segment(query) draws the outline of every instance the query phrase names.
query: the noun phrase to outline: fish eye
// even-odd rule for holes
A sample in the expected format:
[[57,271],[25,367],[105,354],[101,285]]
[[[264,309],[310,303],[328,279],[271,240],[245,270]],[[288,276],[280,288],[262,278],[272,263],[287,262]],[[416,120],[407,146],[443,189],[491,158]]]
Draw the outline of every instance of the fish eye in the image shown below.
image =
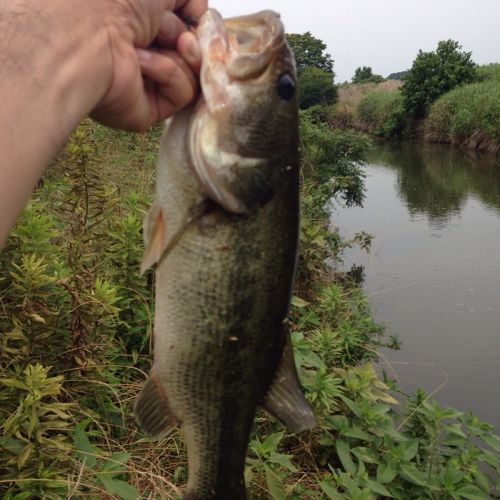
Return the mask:
[[294,81],[290,75],[285,73],[279,77],[277,85],[277,91],[279,96],[283,99],[288,101],[292,99],[295,94],[296,85]]

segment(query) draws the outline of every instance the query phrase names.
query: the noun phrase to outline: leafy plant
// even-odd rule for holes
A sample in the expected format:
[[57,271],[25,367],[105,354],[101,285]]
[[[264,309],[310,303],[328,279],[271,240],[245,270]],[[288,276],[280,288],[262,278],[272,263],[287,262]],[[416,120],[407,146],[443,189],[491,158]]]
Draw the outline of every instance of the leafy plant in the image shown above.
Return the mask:
[[352,79],[352,83],[356,84],[369,82],[376,83],[380,83],[385,79],[380,75],[374,74],[372,68],[364,66],[356,68],[354,75]]
[[388,138],[393,138],[401,136],[406,124],[406,115],[403,98],[400,91],[377,91],[367,94],[360,102],[358,108],[359,117],[364,123],[368,131],[378,136]]
[[418,117],[424,116],[432,102],[442,95],[461,84],[474,82],[477,77],[476,66],[471,57],[471,53],[463,51],[461,46],[458,42],[451,40],[439,41],[436,51],[432,52],[424,52],[420,50],[411,68],[403,79],[402,93],[405,100],[405,107],[408,112]]

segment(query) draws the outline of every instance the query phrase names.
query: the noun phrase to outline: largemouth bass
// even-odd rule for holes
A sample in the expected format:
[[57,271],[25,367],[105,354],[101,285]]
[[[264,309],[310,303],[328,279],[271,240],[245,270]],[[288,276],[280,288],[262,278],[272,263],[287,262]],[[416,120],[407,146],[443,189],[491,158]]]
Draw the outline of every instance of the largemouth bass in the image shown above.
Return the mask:
[[142,270],[157,263],[154,329],[154,362],[151,373],[135,404],[136,418],[140,428],[148,435],[162,437],[179,423],[183,428],[188,454],[188,484],[184,499],[245,499],[244,469],[247,446],[257,406],[261,405],[296,432],[314,427],[314,416],[300,389],[286,325],[297,259],[299,210],[298,113],[295,91],[296,79],[294,57],[284,37],[284,29],[278,15],[270,11],[224,20],[212,9],[201,18],[197,31],[202,53],[201,87],[203,95],[195,106],[184,110],[169,121],[161,141],[157,173],[157,197],[146,220],[144,230],[146,248]]

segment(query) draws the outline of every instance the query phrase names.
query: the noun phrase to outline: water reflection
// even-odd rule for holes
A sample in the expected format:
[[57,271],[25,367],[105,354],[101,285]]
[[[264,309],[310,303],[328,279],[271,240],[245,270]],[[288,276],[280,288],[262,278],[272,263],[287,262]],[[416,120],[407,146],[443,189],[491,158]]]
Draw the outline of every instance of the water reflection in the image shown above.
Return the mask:
[[463,409],[471,408],[483,419],[494,424],[500,433],[500,306],[500,158],[474,155],[461,150],[432,145],[408,144],[399,146],[381,145],[370,152],[366,183],[367,190],[364,207],[344,209],[337,206],[331,218],[347,238],[360,231],[366,231],[374,236],[371,254],[353,249],[344,255],[345,270],[350,270],[351,278],[362,284],[374,307],[376,318],[385,325],[389,336],[396,336],[402,341],[402,350],[384,353],[397,374],[404,389],[409,393],[421,386],[429,393],[440,387],[436,397],[444,404]]
[[500,160],[492,156],[487,156],[444,146],[405,144],[401,145],[381,145],[371,151],[368,158],[369,162],[381,164],[397,172],[397,181],[400,195],[406,204],[410,214],[415,218],[424,213],[435,226],[441,227],[462,211],[469,195],[475,195],[486,205],[500,212]]

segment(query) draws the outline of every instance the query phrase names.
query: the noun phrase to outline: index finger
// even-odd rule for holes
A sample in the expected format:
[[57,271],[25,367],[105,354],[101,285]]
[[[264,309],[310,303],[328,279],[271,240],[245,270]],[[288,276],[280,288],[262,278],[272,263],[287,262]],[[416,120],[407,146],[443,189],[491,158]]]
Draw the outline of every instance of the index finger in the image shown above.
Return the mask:
[[204,12],[208,9],[208,0],[176,0],[176,10],[180,13],[182,17],[201,17]]

